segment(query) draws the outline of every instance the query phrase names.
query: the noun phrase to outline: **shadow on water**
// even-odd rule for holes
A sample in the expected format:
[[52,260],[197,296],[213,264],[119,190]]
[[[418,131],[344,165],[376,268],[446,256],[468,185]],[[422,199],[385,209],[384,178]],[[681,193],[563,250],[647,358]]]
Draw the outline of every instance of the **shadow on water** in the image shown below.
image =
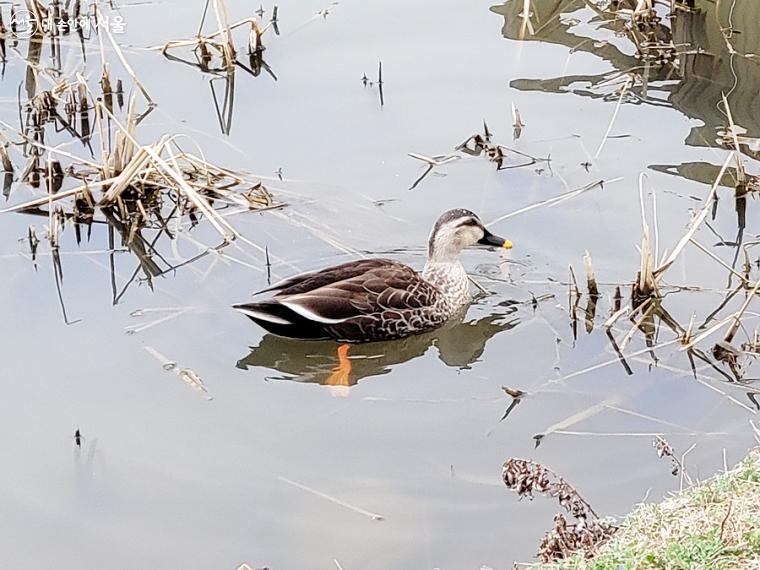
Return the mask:
[[[703,124],[693,126],[685,141],[688,146],[733,147],[734,143],[725,137],[730,123],[721,103],[723,93],[727,98],[734,124],[741,127],[738,143],[742,153],[753,158],[758,156],[756,137],[760,136],[760,114],[757,110],[756,98],[760,85],[760,61],[754,54],[760,52],[760,36],[745,28],[747,23],[760,21],[760,2],[717,3],[698,0],[675,1],[673,14],[662,8],[637,18],[632,16],[631,3],[625,0],[610,3],[606,10],[583,0],[532,0],[527,18],[522,0],[510,0],[490,9],[504,17],[502,34],[509,39],[566,46],[575,52],[591,54],[609,63],[612,69],[598,74],[574,75],[537,79],[520,78],[512,81],[511,86],[517,90],[573,94],[590,98],[618,99],[620,92],[611,88],[627,77],[631,83],[622,103],[672,108]],[[662,165],[657,168],[702,182],[704,172],[699,169]],[[587,18],[587,25],[579,26],[583,18]]]
[[340,358],[337,353],[338,343],[331,341],[306,342],[266,334],[257,346],[251,348],[251,352],[237,363],[237,367],[243,369],[262,367],[280,372],[283,376],[269,378],[276,380],[288,380],[334,386],[338,385],[351,386],[368,377],[388,374],[395,366],[423,356],[432,347],[437,348],[439,359],[447,366],[466,370],[481,357],[489,340],[499,333],[514,328],[520,322],[515,318],[505,320],[506,314],[496,314],[475,320],[450,322],[441,329],[421,335],[394,341],[352,345],[349,350],[351,369],[347,376],[336,373]]

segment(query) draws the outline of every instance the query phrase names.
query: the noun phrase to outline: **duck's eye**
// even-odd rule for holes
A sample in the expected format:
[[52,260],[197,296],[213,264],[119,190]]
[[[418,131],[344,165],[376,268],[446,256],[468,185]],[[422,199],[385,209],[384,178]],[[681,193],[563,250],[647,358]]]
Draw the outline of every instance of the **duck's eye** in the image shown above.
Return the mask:
[[472,218],[468,218],[459,223],[459,227],[475,227],[479,226],[479,224],[476,220]]

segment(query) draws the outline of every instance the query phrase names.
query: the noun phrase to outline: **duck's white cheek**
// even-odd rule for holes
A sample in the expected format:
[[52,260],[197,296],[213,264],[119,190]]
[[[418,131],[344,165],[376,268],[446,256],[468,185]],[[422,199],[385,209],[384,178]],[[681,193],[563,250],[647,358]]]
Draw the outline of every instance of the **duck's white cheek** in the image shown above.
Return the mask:
[[484,236],[482,230],[477,229],[473,228],[468,230],[467,235],[467,244],[470,246],[475,244]]

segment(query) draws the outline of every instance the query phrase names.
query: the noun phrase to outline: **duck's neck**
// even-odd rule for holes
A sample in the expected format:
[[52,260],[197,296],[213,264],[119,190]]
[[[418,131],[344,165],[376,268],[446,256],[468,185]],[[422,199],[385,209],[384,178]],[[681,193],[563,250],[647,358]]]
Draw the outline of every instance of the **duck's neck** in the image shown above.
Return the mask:
[[466,271],[460,261],[456,258],[438,259],[431,257],[427,261],[423,271],[423,278],[435,286],[455,308],[471,301],[469,283]]

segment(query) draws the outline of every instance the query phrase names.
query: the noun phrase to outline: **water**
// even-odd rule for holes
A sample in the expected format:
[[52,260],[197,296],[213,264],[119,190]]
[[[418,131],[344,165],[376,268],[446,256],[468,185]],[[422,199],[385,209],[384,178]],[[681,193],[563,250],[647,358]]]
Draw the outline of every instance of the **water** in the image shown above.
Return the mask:
[[[540,208],[495,224],[492,229],[516,243],[509,259],[493,252],[467,252],[464,262],[485,288],[463,322],[407,341],[353,347],[351,386],[326,385],[337,362],[334,343],[303,344],[271,337],[229,308],[266,284],[265,255],[245,244],[228,251],[232,260],[207,257],[147,283],[142,277],[124,289],[140,265],[130,252],[114,254],[119,302],[113,306],[107,235],[102,225],[78,248],[69,225],[62,235],[63,295],[71,326],[63,323],[48,245],[43,241],[35,268],[24,239],[31,223],[43,237],[47,217],[3,214],[0,253],[6,289],[0,300],[6,404],[0,417],[7,467],[0,474],[3,503],[2,557],[4,566],[55,565],[61,568],[235,568],[245,561],[253,567],[366,569],[511,567],[513,560],[530,560],[557,507],[547,498],[520,502],[500,482],[501,464],[512,456],[541,460],[574,484],[600,514],[622,515],[645,496],[656,500],[680,485],[651,447],[652,434],[661,432],[685,459],[691,477],[705,477],[741,457],[753,440],[748,422],[756,418],[752,383],[739,387],[708,367],[694,380],[686,355],[674,343],[657,349],[654,363],[640,333],[626,347],[631,376],[618,361],[600,324],[610,315],[615,284],[630,284],[638,270],[641,235],[638,177],[644,171],[646,192],[656,188],[660,250],[673,249],[728,153],[715,142],[727,122],[718,109],[721,91],[728,93],[735,124],[760,137],[756,99],[758,71],[751,59],[728,55],[711,10],[697,36],[711,56],[686,56],[684,78],[651,70],[644,90],[641,69],[605,140],[627,70],[638,65],[631,42],[612,33],[581,1],[533,1],[535,36],[521,32],[522,2],[438,2],[434,7],[403,2],[325,4],[303,0],[279,8],[280,36],[265,32],[265,58],[277,81],[265,71],[255,78],[237,70],[231,134],[222,136],[206,75],[145,48],[194,35],[203,4],[176,0],[123,6],[126,33],[115,37],[158,106],[137,131],[145,143],[167,133],[186,133],[213,163],[253,172],[287,207],[279,212],[231,216],[230,220],[245,237],[270,250],[274,278],[364,255],[383,254],[421,267],[429,227],[444,208],[469,207],[488,220],[600,179],[610,182],[556,206]],[[688,247],[664,279],[669,286],[699,285],[703,291],[668,292],[663,305],[683,327],[696,312],[698,326],[725,296],[727,272],[695,247]],[[548,162],[499,171],[484,156],[462,158],[434,169],[411,191],[426,165],[406,154],[453,155],[455,146],[482,129],[484,119],[496,141]],[[567,302],[568,264],[582,280],[582,255],[590,251],[602,293],[588,334],[583,296],[574,333]],[[1,85],[3,121],[16,122],[16,92],[26,73],[24,63],[12,56]],[[712,229],[727,242],[738,237],[733,190],[723,187]],[[213,400],[180,381],[146,347],[199,374]],[[695,237],[730,265],[736,252],[703,226]],[[197,245],[182,239],[162,250],[171,259],[197,254]],[[757,5],[739,2],[733,22],[757,21]],[[98,40],[88,44],[87,73],[98,83]],[[219,238],[203,223],[187,235],[209,246]],[[16,182],[7,203],[19,203],[39,194]],[[231,21],[252,15],[250,2],[229,2]],[[750,32],[732,38],[739,53],[756,52]],[[64,70],[83,69],[75,46],[64,51]],[[755,200],[747,201],[745,241],[754,237]],[[500,422],[511,402],[502,385],[529,392]],[[363,74],[375,81],[379,59],[383,65],[383,106],[376,85],[362,85]],[[512,103],[526,126],[513,141]],[[632,327],[624,318],[612,328],[619,343]],[[676,337],[662,325],[655,342],[663,344]],[[744,300],[740,293],[719,316],[731,314]],[[85,437],[80,451],[72,439],[77,426]],[[113,74],[129,79],[113,57]],[[757,163],[745,156],[747,171],[757,173]],[[67,150],[87,156],[78,142]],[[699,345],[709,352],[716,335]],[[750,336],[756,316],[744,320]],[[242,52],[246,34],[235,36]],[[547,433],[536,449],[534,435]]]

